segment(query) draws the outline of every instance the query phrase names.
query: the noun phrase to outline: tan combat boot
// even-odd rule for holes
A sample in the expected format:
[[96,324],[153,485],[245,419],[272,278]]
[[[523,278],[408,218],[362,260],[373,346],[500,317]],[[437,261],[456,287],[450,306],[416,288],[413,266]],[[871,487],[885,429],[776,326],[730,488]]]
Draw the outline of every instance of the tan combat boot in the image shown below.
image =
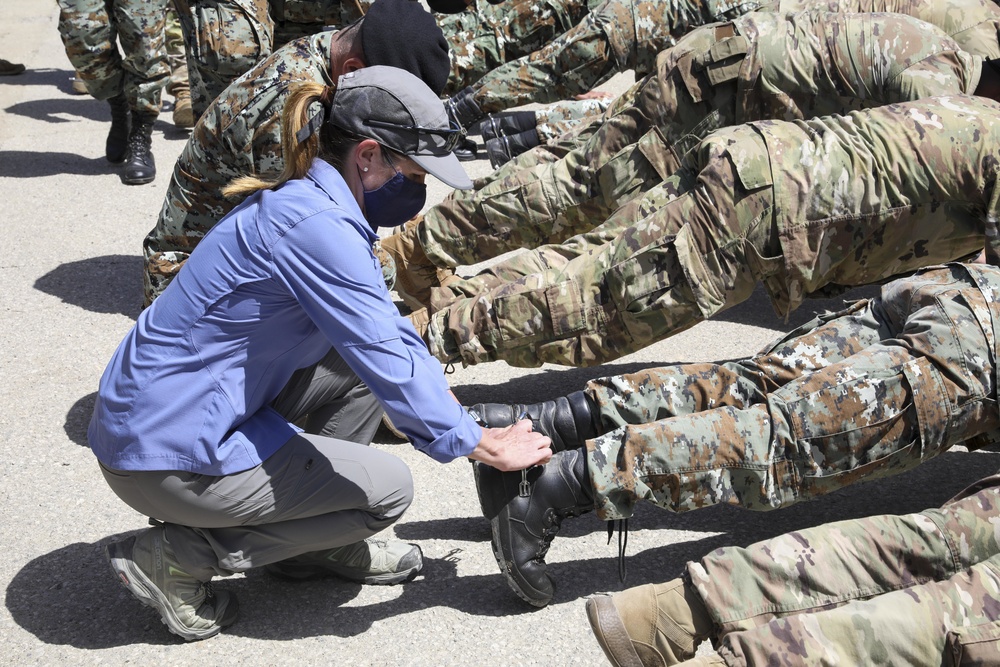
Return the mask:
[[699,596],[679,578],[663,584],[649,584],[632,588],[616,594],[597,596],[588,600],[586,606],[588,618],[596,637],[610,662],[617,667],[666,667],[694,658],[698,645],[709,636],[713,623]]
[[406,305],[414,311],[429,305],[431,289],[442,285],[443,281],[454,275],[454,268],[441,268],[433,264],[424,252],[417,235],[418,224],[424,217],[418,216],[404,225],[399,231],[381,240],[381,248],[390,255],[395,263],[396,273],[395,290]]
[[178,88],[175,93],[175,98],[172,116],[172,120],[175,127],[184,129],[191,128],[196,124],[191,101],[190,88]]
[[698,656],[690,660],[680,663],[678,667],[728,667],[721,655],[715,652],[710,653],[710,654],[702,656]]

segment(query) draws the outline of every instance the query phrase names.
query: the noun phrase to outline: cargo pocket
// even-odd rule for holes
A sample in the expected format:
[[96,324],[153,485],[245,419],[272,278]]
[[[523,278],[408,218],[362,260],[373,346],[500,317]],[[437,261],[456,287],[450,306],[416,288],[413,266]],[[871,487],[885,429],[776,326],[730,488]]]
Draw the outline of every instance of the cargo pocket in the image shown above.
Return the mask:
[[[234,10],[220,4],[212,5],[199,5],[196,11],[198,16],[198,46],[197,50],[198,58],[205,68],[213,71],[221,78],[236,78],[255,65],[260,59],[264,49],[271,50],[271,37],[267,27],[260,24],[253,15],[237,5]],[[252,35],[240,34],[238,39],[236,33],[242,33],[244,26],[250,28]]]
[[606,205],[616,209],[620,202],[633,200],[652,185],[666,179],[677,169],[678,160],[658,130],[654,128],[641,137],[637,144],[627,146],[604,163],[597,172],[598,191],[603,195]]
[[[947,667],[987,667],[1000,664],[1000,620],[979,624],[968,627],[958,627],[949,631],[946,636],[946,649],[943,664]],[[991,567],[995,579],[998,574],[995,567]],[[990,562],[983,566],[992,566]]]
[[[788,405],[797,450],[788,457],[798,460],[801,473],[799,492],[804,498],[822,495],[865,480],[881,478],[903,472],[938,454],[945,440],[944,431],[949,415],[948,403],[941,376],[928,360],[918,357],[897,368],[873,371],[822,393],[831,399],[828,405],[816,405],[812,396]],[[849,422],[850,429],[832,433],[823,432]]]
[[671,176],[677,171],[680,161],[680,156],[669,143],[663,135],[659,128],[655,127],[640,138],[637,145],[639,150],[656,172],[661,181]]
[[689,241],[688,227],[683,227],[676,236],[669,236],[634,253],[627,259],[611,268],[606,275],[607,287],[622,322],[629,334],[636,341],[651,340],[681,325],[684,329],[702,319],[682,259],[690,256],[687,246]]
[[509,344],[526,345],[538,340],[553,340],[568,337],[586,328],[586,318],[579,286],[573,281],[566,281],[541,290],[533,290],[497,298],[493,304],[500,339]]

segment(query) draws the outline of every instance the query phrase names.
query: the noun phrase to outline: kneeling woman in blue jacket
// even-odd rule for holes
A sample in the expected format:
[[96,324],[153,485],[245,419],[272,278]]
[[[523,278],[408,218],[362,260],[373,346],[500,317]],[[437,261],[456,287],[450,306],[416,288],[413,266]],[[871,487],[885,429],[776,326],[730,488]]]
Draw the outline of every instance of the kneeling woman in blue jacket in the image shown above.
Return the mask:
[[[393,583],[413,578],[423,564],[419,548],[403,543],[369,538],[398,520],[412,500],[412,481],[406,464],[390,454],[368,447],[383,410],[416,447],[442,463],[464,456],[510,471],[547,461],[550,441],[523,422],[509,429],[481,429],[451,395],[441,368],[406,319],[398,316],[372,250],[378,227],[400,225],[421,210],[426,194],[426,172],[454,187],[472,186],[452,151],[460,136],[450,125],[442,103],[422,81],[402,70],[372,66],[342,76],[334,89],[307,82],[291,94],[282,123],[286,168],[274,183],[249,177],[232,184],[232,195],[251,195],[204,238],[168,289],[142,315],[116,351],[103,376],[88,436],[108,484],[130,507],[157,520],[155,526],[107,548],[112,567],[129,592],[158,611],[170,630],[188,640],[207,638],[236,620],[236,598],[207,584],[211,578],[265,565],[290,578],[329,573],[367,583]],[[308,414],[317,435],[304,434],[290,423]]]

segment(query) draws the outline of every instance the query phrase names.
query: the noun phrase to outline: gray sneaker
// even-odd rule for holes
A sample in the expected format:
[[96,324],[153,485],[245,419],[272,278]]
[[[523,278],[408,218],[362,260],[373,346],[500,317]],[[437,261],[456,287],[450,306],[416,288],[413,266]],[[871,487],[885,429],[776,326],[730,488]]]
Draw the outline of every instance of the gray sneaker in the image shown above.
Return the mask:
[[380,538],[369,538],[363,541],[324,551],[311,552],[265,566],[269,573],[286,579],[301,580],[322,576],[333,575],[352,581],[368,584],[387,585],[408,581],[414,578],[422,568],[422,552],[418,546],[395,540]]
[[157,526],[123,541],[107,545],[106,552],[112,568],[123,586],[145,605],[152,607],[160,613],[163,622],[171,632],[188,641],[204,639],[215,635],[223,628],[234,623],[239,612],[236,597],[225,591],[214,592],[210,584],[198,580],[183,570],[166,539],[164,528]]

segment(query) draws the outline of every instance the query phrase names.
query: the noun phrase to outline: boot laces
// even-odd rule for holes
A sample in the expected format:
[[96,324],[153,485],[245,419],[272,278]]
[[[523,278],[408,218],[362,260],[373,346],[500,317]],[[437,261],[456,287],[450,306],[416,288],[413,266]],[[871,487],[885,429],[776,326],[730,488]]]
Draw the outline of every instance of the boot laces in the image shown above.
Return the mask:
[[621,583],[625,582],[627,575],[625,556],[628,538],[628,518],[615,521],[611,521],[607,523],[608,544],[610,544],[616,525],[618,530],[618,572]]
[[151,137],[139,128],[135,128],[129,135],[128,140],[128,148],[133,156],[139,153],[148,153],[151,147]]

